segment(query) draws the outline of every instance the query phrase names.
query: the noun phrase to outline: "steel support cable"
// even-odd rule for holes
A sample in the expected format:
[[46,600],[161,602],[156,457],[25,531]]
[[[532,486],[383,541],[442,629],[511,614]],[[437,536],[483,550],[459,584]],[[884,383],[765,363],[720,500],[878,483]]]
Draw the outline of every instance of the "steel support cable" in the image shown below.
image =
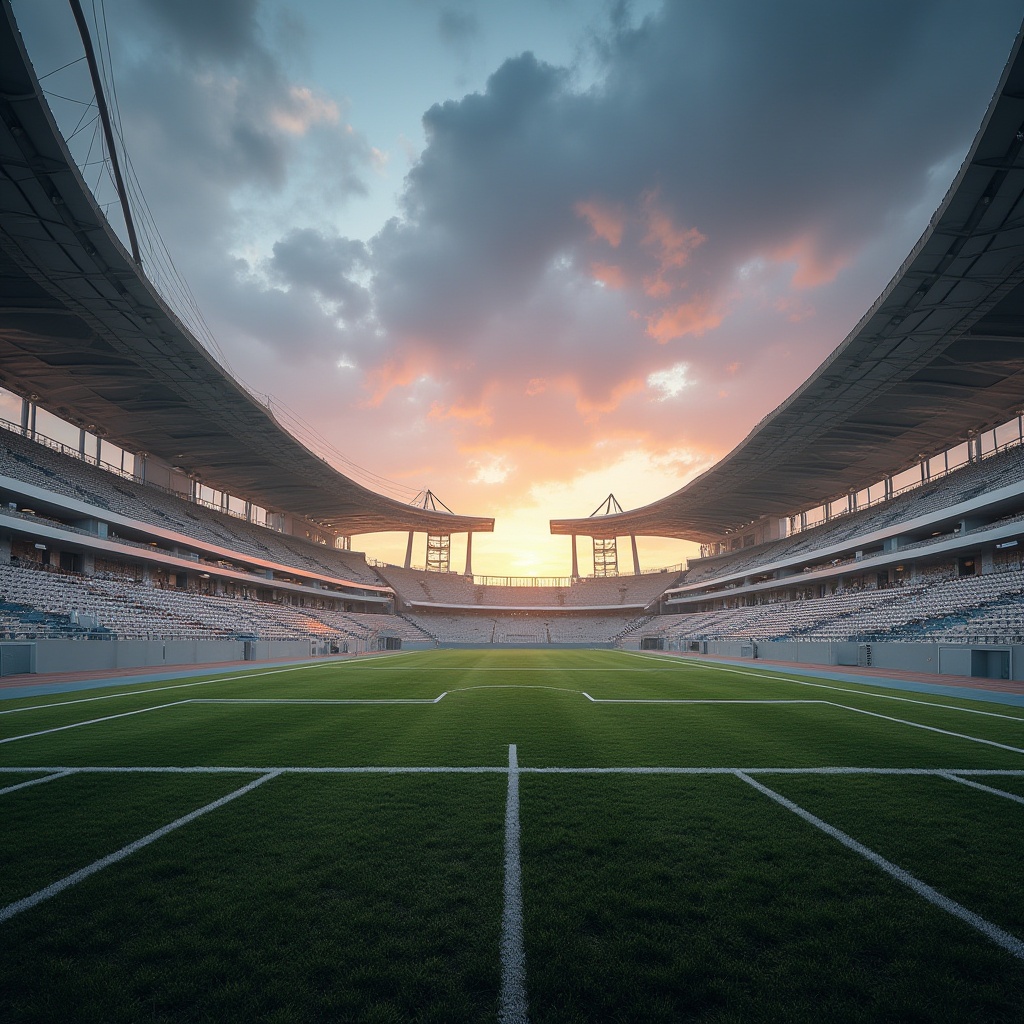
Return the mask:
[[114,178],[114,183],[120,200],[134,260],[137,265],[141,265],[138,243],[117,155],[109,113],[105,99],[94,50],[85,17],[79,0],[69,0],[70,5],[84,46],[86,58],[93,84],[97,106],[107,143],[108,153]]

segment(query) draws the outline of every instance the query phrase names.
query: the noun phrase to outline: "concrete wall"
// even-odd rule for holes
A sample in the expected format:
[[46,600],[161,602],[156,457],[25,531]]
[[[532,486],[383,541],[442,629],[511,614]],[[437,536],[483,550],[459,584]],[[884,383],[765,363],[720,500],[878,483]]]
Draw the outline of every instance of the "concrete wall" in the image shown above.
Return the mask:
[[[67,672],[220,663],[246,659],[246,644],[241,641],[171,641],[125,640],[121,641],[41,639],[31,642],[33,648],[32,671],[36,673]],[[309,641],[257,641],[250,645],[251,661],[267,661],[311,656],[311,647]]]
[[[1010,651],[1010,679],[1024,682],[1024,646],[1014,646],[891,642],[870,644],[872,668],[944,675],[972,676],[972,652],[983,652]],[[761,642],[756,645],[756,659],[822,666],[854,666],[858,664],[858,652],[863,645],[852,642],[831,643],[821,642],[781,642]],[[734,641],[707,641],[707,653],[732,658],[751,658],[751,644]],[[988,677],[996,678],[996,659],[988,658]],[[985,677],[984,672],[975,677]]]

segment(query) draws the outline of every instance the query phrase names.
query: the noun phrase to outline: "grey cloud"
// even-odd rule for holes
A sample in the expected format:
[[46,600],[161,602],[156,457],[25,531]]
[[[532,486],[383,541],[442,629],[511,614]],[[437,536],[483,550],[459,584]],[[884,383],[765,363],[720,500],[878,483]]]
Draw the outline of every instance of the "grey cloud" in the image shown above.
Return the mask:
[[477,17],[472,13],[452,8],[444,8],[438,14],[438,30],[441,37],[445,42],[457,48],[461,48],[472,39],[479,34],[480,26]]
[[156,18],[173,36],[184,52],[195,57],[227,59],[238,59],[250,54],[258,47],[259,32],[257,22],[258,0],[142,0],[141,6]]
[[291,232],[273,245],[273,255],[266,265],[269,275],[280,283],[293,287],[309,289],[338,304],[346,321],[361,320],[370,312],[370,296],[367,290],[348,276],[364,268],[368,256],[362,242],[339,237],[329,238],[314,229],[299,229]]
[[[554,260],[569,260],[581,270],[600,254],[637,278],[650,271],[651,252],[636,216],[648,195],[679,230],[695,226],[706,238],[677,287],[711,297],[723,292],[741,261],[806,240],[806,258],[823,264],[855,253],[892,215],[920,199],[929,167],[967,142],[981,115],[979,81],[995,82],[996,68],[970,59],[975,50],[992,53],[1000,39],[1008,49],[1018,11],[1006,0],[979,19],[954,2],[889,4],[880,0],[840,6],[792,0],[770,4],[685,5],[672,2],[634,28],[619,16],[603,41],[604,81],[586,93],[575,92],[568,71],[543,64],[528,53],[506,62],[492,75],[484,92],[434,106],[423,116],[428,145],[406,180],[402,221],[392,221],[372,243],[378,313],[386,328],[432,336],[439,348],[472,348],[494,318],[515,318]],[[573,204],[592,199],[623,209],[635,219],[616,251],[593,237]],[[636,291],[640,313],[657,306]]]

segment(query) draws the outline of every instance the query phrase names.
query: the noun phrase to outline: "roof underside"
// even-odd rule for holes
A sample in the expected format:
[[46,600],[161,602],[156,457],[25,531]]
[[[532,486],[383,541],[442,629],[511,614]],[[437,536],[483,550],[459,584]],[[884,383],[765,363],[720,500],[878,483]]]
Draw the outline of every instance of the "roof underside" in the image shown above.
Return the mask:
[[794,394],[768,416],[724,459],[677,492],[640,509],[606,517],[551,521],[551,533],[602,537],[640,535],[711,541],[764,517],[790,515],[859,490],[954,445],[974,431],[987,430],[1014,417],[1024,402],[1024,62],[1020,35],[970,153],[930,225],[894,279],[849,336]]
[[332,526],[342,535],[410,529],[438,533],[493,531],[493,518],[425,511],[368,490],[337,471],[289,434],[265,407],[233,380],[181,323],[134,264],[94,202],[56,128],[20,40],[8,0],[0,8],[0,384],[24,396],[37,396],[38,404],[70,422],[87,427],[132,452],[148,452],[187,470],[205,483],[273,510],[295,513]]

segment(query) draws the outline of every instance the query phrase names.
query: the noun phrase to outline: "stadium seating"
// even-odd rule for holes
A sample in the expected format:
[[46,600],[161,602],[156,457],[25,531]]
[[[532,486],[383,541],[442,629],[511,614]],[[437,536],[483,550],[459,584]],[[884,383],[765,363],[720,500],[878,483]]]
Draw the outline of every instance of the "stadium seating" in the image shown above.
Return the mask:
[[30,634],[34,636],[102,635],[111,638],[214,639],[237,638],[267,640],[299,639],[370,642],[383,635],[427,642],[430,637],[397,615],[342,612],[325,609],[302,608],[287,604],[213,596],[187,590],[163,589],[122,577],[88,577],[35,567],[0,564],[0,625],[9,639]]
[[160,489],[119,476],[24,437],[12,430],[0,430],[0,474],[86,503],[98,510],[101,518],[103,510],[223,548],[234,553],[371,586],[382,586],[381,580],[362,554],[326,547],[268,529],[222,511],[211,509]]

